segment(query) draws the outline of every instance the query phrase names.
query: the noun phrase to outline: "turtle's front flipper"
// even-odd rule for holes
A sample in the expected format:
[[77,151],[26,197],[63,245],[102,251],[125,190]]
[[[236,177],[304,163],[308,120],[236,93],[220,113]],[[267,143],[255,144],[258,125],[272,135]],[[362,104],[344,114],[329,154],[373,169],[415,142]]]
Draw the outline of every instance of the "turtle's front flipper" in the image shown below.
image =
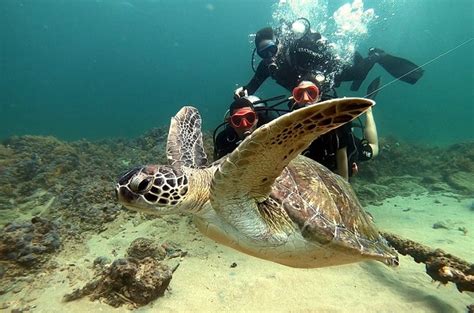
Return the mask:
[[207,156],[204,150],[201,129],[201,117],[198,110],[196,108],[189,106],[185,106],[172,118],[169,131],[167,145],[167,157],[170,165],[182,165],[193,168],[201,168],[207,165]]
[[370,107],[376,103],[372,100],[361,98],[343,98],[326,101],[297,110],[282,116],[259,128],[242,142],[221,164],[213,179],[211,194],[211,201],[215,209],[219,210],[228,203],[240,199],[253,198],[260,202],[266,199],[271,191],[271,187],[275,180],[281,173],[285,166],[311,144],[317,137],[350,121],[362,114]]

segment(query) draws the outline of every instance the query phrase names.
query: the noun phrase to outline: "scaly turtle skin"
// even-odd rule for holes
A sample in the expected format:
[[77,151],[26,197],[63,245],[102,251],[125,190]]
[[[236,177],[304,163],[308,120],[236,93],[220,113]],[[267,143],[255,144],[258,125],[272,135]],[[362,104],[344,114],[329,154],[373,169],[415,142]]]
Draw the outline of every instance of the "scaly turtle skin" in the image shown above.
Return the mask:
[[190,213],[201,232],[218,242],[253,256],[294,267],[311,268],[343,264],[373,259],[392,265],[398,264],[397,254],[387,244],[361,206],[349,184],[342,178],[316,162],[300,154],[315,138],[357,117],[375,103],[371,100],[360,98],[344,98],[322,102],[287,114],[259,128],[242,142],[234,152],[208,166],[202,142],[201,119],[196,108],[183,107],[172,120],[168,137],[167,154],[170,165],[149,165],[131,170],[119,180],[116,189],[119,201],[130,209],[159,215],[182,212]]

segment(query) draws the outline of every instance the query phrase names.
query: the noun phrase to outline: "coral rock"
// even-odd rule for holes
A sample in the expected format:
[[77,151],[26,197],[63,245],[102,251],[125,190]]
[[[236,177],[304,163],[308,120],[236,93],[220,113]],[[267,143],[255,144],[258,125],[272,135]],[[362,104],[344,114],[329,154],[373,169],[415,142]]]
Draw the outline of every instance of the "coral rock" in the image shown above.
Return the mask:
[[150,257],[147,257],[141,260],[134,258],[118,259],[114,261],[110,267],[103,271],[99,278],[89,283],[83,288],[76,290],[72,293],[64,297],[64,301],[71,301],[89,295],[91,300],[100,299],[112,306],[117,307],[126,304],[136,307],[145,305],[163,295],[171,280],[172,276],[172,271],[169,267]]
[[166,252],[164,248],[154,241],[150,239],[144,238],[137,238],[132,242],[130,246],[127,250],[127,254],[129,257],[133,257],[138,259],[142,259],[146,257],[151,257],[156,258],[159,260],[163,260],[166,256]]

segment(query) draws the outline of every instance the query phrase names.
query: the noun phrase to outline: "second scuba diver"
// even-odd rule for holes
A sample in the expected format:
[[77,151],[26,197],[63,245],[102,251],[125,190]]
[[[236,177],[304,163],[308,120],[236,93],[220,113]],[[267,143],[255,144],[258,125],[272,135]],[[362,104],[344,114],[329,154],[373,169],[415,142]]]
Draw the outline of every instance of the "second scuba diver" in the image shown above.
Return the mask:
[[229,116],[226,120],[224,129],[215,136],[214,137],[214,159],[216,160],[233,151],[240,143],[244,139],[254,131],[258,127],[270,121],[275,117],[272,113],[265,109],[266,105],[257,96],[246,96],[237,99],[230,104],[229,111]]
[[255,40],[255,52],[262,58],[252,78],[246,85],[235,90],[234,95],[236,97],[254,94],[267,78],[271,77],[280,85],[291,92],[303,76],[310,74],[314,76],[317,82],[316,86],[319,90],[323,100],[336,97],[334,88],[338,87],[343,81],[352,81],[351,90],[357,91],[376,62],[393,76],[407,83],[414,84],[422,77],[424,71],[411,61],[385,53],[382,49],[370,48],[367,58],[363,58],[357,51],[354,56],[354,61],[352,65],[345,65],[332,50],[329,42],[318,33],[311,31],[309,21],[302,18],[295,21],[294,25],[300,24],[302,30],[298,32],[294,31],[283,35],[281,30],[277,32],[270,27],[263,28],[256,33]]
[[[366,122],[363,128],[363,138],[358,138],[352,131],[353,123],[347,123],[317,138],[311,144],[302,154],[318,162],[347,180],[358,172],[358,162],[370,160],[378,155],[378,136],[375,122],[371,107],[366,113]],[[319,92],[314,79],[311,75],[306,75],[301,81],[298,86],[294,88],[292,93],[294,102],[291,109],[295,110],[318,102],[320,98]],[[375,85],[371,88],[377,88],[380,81],[376,78]],[[367,93],[370,94],[370,88]]]

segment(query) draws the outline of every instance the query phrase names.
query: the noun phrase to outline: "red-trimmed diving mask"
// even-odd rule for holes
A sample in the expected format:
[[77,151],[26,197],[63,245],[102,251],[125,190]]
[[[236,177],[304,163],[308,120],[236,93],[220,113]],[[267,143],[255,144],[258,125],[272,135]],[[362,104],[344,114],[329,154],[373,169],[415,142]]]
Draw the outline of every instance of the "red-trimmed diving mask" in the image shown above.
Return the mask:
[[314,83],[310,82],[303,82],[293,89],[292,94],[294,99],[296,103],[301,104],[306,104],[315,102],[319,100],[320,93],[319,89]]
[[233,128],[244,129],[252,127],[255,123],[257,119],[257,115],[253,109],[249,108],[241,108],[234,112],[230,117],[229,122],[230,124]]

